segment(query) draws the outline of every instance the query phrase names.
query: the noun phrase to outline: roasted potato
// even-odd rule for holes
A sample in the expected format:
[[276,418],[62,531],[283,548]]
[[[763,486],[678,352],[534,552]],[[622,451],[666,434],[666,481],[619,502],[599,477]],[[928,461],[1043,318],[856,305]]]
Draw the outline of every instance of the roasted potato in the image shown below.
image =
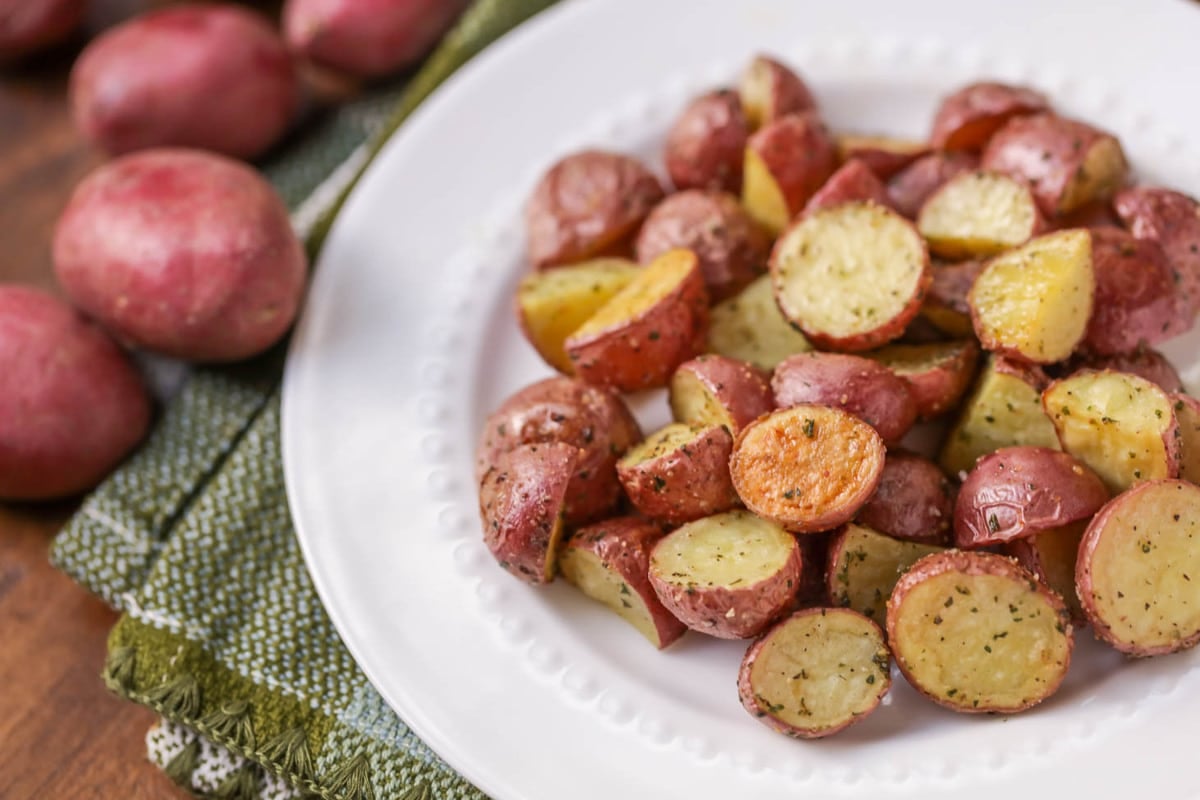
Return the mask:
[[968,85],[944,98],[935,115],[930,136],[930,143],[939,149],[954,150],[981,151],[995,132],[1011,118],[1048,110],[1049,106],[1046,96],[1029,88],[994,82],[979,82]]
[[921,208],[932,194],[949,180],[960,174],[977,170],[980,160],[972,154],[957,152],[933,152],[919,158],[903,169],[894,174],[888,181],[887,188],[891,207],[908,219],[915,219]]
[[1170,653],[1194,646],[1200,639],[1200,583],[1189,576],[1200,571],[1200,487],[1180,480],[1157,480],[1141,484],[1115,497],[1093,518],[1080,544],[1075,580],[1083,609],[1098,637],[1124,653],[1136,656],[1149,656]]
[[707,354],[686,362],[677,369],[672,377],[669,389],[669,401],[675,421],[692,424],[724,426],[735,436],[745,425],[776,408],[769,380],[763,372],[747,363],[717,355]]
[[887,602],[899,578],[915,562],[928,555],[944,551],[945,547],[936,544],[905,541],[883,534],[866,525],[851,523],[842,527],[834,536],[829,546],[826,573],[827,589],[831,604],[852,608],[882,625],[886,623]]
[[1200,400],[1181,393],[1171,395],[1177,421],[1180,441],[1180,464],[1179,477],[1196,484],[1200,484]]
[[1191,327],[1192,319],[1182,311],[1171,270],[1161,247],[1154,240],[1139,240],[1117,227],[1091,230],[1095,292],[1094,308],[1083,342],[1084,347],[1092,353],[1107,355],[1134,352],[1140,347],[1170,339]]
[[1139,239],[1155,241],[1161,246],[1173,271],[1175,280],[1183,300],[1182,311],[1189,328],[1200,308],[1200,208],[1194,199],[1182,193],[1159,187],[1134,187],[1120,192],[1113,198],[1113,207],[1128,229]]
[[974,377],[980,350],[973,340],[920,344],[893,344],[869,353],[870,358],[879,362],[906,383],[916,405],[919,419],[927,420],[936,417],[956,407]]
[[743,175],[742,203],[751,217],[772,234],[778,234],[805,205],[809,199],[834,172],[837,166],[836,151],[830,134],[815,112],[783,116],[768,123],[749,138],[745,151]]
[[702,352],[707,338],[708,300],[698,259],[691,250],[669,250],[645,267],[567,339],[564,346],[578,376],[586,382],[628,391],[664,386],[678,365]]
[[721,426],[707,426],[673,423],[653,433],[628,451],[617,463],[617,475],[627,496],[638,511],[651,518],[669,525],[677,525],[731,509],[740,503],[732,485],[728,466],[733,440],[729,430]]
[[925,201],[917,217],[917,228],[929,244],[930,250],[943,258],[962,259],[992,256],[1022,244],[1043,231],[1045,224],[1028,186],[1015,179],[999,173],[978,170],[959,174],[946,182]]
[[900,336],[918,312],[931,279],[929,255],[924,241],[911,224],[889,209],[869,202],[851,202],[804,216],[779,238],[771,255],[770,268],[777,303],[782,313],[817,346],[836,350],[859,351],[876,348]]
[[648,575],[651,548],[663,535],[662,529],[654,523],[644,519],[629,516],[611,519],[576,530],[564,538],[559,549],[558,568],[564,579],[577,587],[587,596],[604,604],[632,625],[656,647],[662,650],[685,634],[686,627],[662,605],[652,587]]
[[885,186],[863,161],[855,159],[843,163],[809,199],[804,210],[807,213],[853,201],[871,201],[884,206],[890,204]]
[[1082,369],[1089,369],[1097,371],[1108,370],[1136,375],[1155,384],[1169,394],[1183,390],[1182,381],[1178,373],[1164,355],[1150,348],[1140,347],[1132,353],[1109,355],[1101,355],[1090,353],[1081,353],[1069,363],[1068,371],[1072,372]]
[[776,305],[770,275],[764,275],[753,282],[737,295],[713,306],[711,310],[708,346],[710,352],[749,363],[761,369],[770,371],[781,361],[791,355],[811,350],[812,346],[802,334],[794,329],[781,313]]
[[743,429],[736,439],[730,462],[731,477],[738,494],[749,510],[796,533],[824,532],[850,520],[875,492],[882,472],[885,452],[883,441],[870,425],[839,409],[816,405],[800,405],[765,416]]
[[1012,559],[989,553],[952,550],[920,558],[898,581],[888,603],[887,634],[896,662],[911,685],[929,699],[952,710],[969,713],[1022,711],[1046,699],[1058,689],[1068,669],[1074,640],[1069,614],[1061,598]]
[[950,543],[956,490],[951,482],[933,462],[919,455],[901,450],[888,452],[876,492],[860,510],[857,516],[858,522],[892,538],[907,541],[940,545]]
[[745,148],[750,132],[738,94],[732,90],[720,89],[700,96],[688,104],[669,130],[665,144],[664,159],[667,172],[676,188],[681,190],[696,189],[740,193]]
[[739,94],[744,114],[753,131],[786,115],[816,110],[817,104],[810,90],[797,74],[779,61],[765,55],[757,55],[750,63],[742,74],[739,87]]
[[1086,623],[1075,583],[1075,571],[1080,542],[1089,522],[1090,518],[1043,531],[1029,537],[1014,540],[1006,544],[1003,549],[1004,553],[1013,557],[1041,581],[1062,597],[1071,615],[1072,621],[1077,625]]
[[778,623],[748,649],[739,670],[738,689],[743,708],[770,728],[793,738],[810,739],[827,737],[863,719],[875,709],[890,687],[890,654],[878,624],[846,608],[813,608],[799,611]]
[[27,0],[0,0],[0,64],[12,61],[63,41],[73,33],[84,20],[87,7],[86,0],[40,0],[34,3]]
[[651,552],[649,578],[662,604],[690,628],[720,638],[736,639],[754,637],[791,604],[797,591],[801,568],[801,555],[796,539],[776,524],[744,511],[731,511],[695,521],[678,528],[659,541]]
[[974,330],[967,298],[976,278],[984,267],[985,262],[977,260],[950,264],[934,262],[932,269],[932,279],[920,314],[943,333],[955,337],[974,337]]
[[566,156],[551,166],[537,184],[525,207],[525,219],[528,257],[535,268],[544,269],[607,255],[623,255],[641,223],[665,195],[657,178],[640,162],[628,156],[597,150],[587,150]]
[[898,172],[930,152],[929,145],[925,142],[882,136],[878,136],[849,133],[835,134],[835,142],[840,162],[845,163],[854,160],[861,160],[881,181],[886,181]]

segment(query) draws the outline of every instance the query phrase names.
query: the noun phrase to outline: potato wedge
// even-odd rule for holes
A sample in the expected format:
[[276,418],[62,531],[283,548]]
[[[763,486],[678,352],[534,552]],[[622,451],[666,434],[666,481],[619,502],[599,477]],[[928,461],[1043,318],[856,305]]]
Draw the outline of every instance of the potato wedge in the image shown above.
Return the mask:
[[651,521],[634,517],[619,517],[578,529],[562,540],[558,560],[559,570],[563,577],[589,597],[607,606],[629,623],[657,648],[663,649],[681,637],[687,629],[660,602],[650,583],[648,573],[651,548],[663,535],[662,529]]
[[741,188],[744,151],[750,130],[737,93],[727,89],[719,89],[700,96],[690,102],[673,124],[667,135],[664,156],[667,173],[678,190],[701,189],[739,193]]
[[730,431],[722,426],[695,426],[673,423],[651,434],[642,442],[628,451],[617,463],[617,474],[627,496],[640,513],[669,525],[677,525],[730,509],[740,504],[732,485],[728,465],[733,440]]
[[791,355],[811,350],[812,346],[800,332],[795,330],[783,316],[776,305],[770,275],[764,275],[753,282],[737,295],[711,307],[708,348],[710,352],[749,363],[763,370],[772,370],[781,361]]
[[979,356],[979,348],[973,340],[922,344],[893,344],[867,354],[872,359],[877,361],[906,383],[915,402],[919,419],[927,420],[934,418],[956,407],[974,378]]
[[1190,326],[1200,308],[1200,207],[1194,199],[1182,193],[1159,187],[1135,187],[1120,191],[1113,199],[1113,208],[1135,238],[1155,241],[1162,247],[1171,268],[1182,299],[1181,312]]
[[1088,353],[1080,354],[1069,363],[1069,372],[1087,369],[1098,371],[1107,370],[1132,374],[1154,383],[1169,394],[1182,391],[1183,387],[1181,377],[1167,358],[1157,351],[1150,348],[1140,347],[1132,353],[1104,355]]
[[1178,425],[1181,451],[1179,477],[1196,484],[1200,484],[1200,400],[1181,393],[1176,393],[1171,396]]
[[840,163],[845,163],[854,160],[861,160],[880,179],[885,181],[931,151],[928,143],[919,141],[882,136],[847,133],[838,133],[834,137]]
[[1005,545],[1003,552],[1012,557],[1063,598],[1075,625],[1086,624],[1086,619],[1076,590],[1075,579],[1076,563],[1080,542],[1091,519],[1084,519],[1061,527],[1049,529],[1027,538],[1014,540]]
[[749,648],[739,670],[738,689],[743,708],[769,727],[793,738],[811,739],[829,736],[870,715],[890,688],[890,655],[878,624],[848,609],[814,608],[799,611],[777,624]]
[[1082,340],[1092,313],[1095,287],[1090,236],[1087,231],[1071,230],[1041,236],[990,261],[976,279],[968,296],[977,335],[985,349],[1001,352],[1032,363],[1047,364],[1067,359]]
[[1030,190],[1024,183],[1000,173],[978,170],[957,175],[948,181],[930,196],[922,206],[917,218],[917,229],[926,239],[932,252],[944,258],[963,259],[991,256],[1020,245],[1042,232],[1046,226]]
[[955,502],[955,488],[951,482],[934,463],[919,455],[897,449],[888,453],[876,492],[857,514],[858,522],[892,538],[929,544],[948,544],[950,540]]
[[881,625],[885,624],[887,603],[898,580],[916,561],[928,555],[944,551],[945,547],[934,544],[904,541],[885,535],[865,525],[850,523],[838,531],[830,544],[826,572],[827,587],[831,603],[836,606],[852,608]]
[[658,542],[651,552],[649,578],[663,605],[690,628],[720,638],[738,639],[756,636],[794,600],[801,571],[801,554],[795,538],[777,525],[745,511],[732,511],[695,521],[676,529]]
[[566,340],[565,348],[579,378],[589,383],[629,391],[664,386],[677,365],[702,352],[707,333],[708,301],[697,256],[689,250],[670,250],[653,261]]
[[920,314],[942,332],[953,337],[974,337],[974,329],[967,297],[976,278],[984,266],[984,262],[976,260],[949,264],[935,262],[932,268],[932,280]]
[[815,112],[782,116],[766,124],[749,138],[745,151],[743,178],[742,203],[751,217],[772,235],[781,232],[837,168],[836,153],[831,136]]
[[1075,579],[1083,608],[1098,637],[1122,652],[1136,656],[1161,655],[1192,647],[1200,640],[1200,582],[1189,577],[1200,570],[1200,487],[1178,479],[1145,482],[1114,498],[1094,517],[1081,542]]
[[842,164],[809,199],[804,209],[805,213],[809,213],[851,201],[871,201],[887,207],[889,200],[886,189],[879,179],[863,161],[855,159]]
[[923,205],[934,192],[952,178],[960,174],[976,170],[979,165],[979,157],[963,152],[934,152],[919,158],[890,178],[887,185],[891,207],[906,218],[915,219]]
[[899,668],[913,687],[933,701],[956,711],[971,713],[1022,711],[1046,699],[1058,689],[1068,669],[1073,645],[1073,629],[1063,600],[1012,559],[989,553],[951,550],[921,558],[899,580],[888,603],[887,628],[889,642]]
[[748,509],[794,532],[803,533],[829,530],[851,519],[876,490],[883,468],[885,448],[882,440],[871,426],[846,412],[825,406],[800,405],[765,416],[743,429],[736,439],[729,466],[735,488]]
[[1113,493],[1121,492],[1138,482],[1177,477],[1179,473],[1180,447],[1177,422],[1171,398],[1156,385],[1131,374],[1108,371],[1094,372],[1084,371],[1054,382],[1043,392],[1043,406],[1055,427],[1063,450],[1077,458],[1096,472]]
[[673,374],[669,388],[669,401],[675,421],[691,424],[723,426],[735,435],[746,425],[775,408],[774,398],[767,376],[757,368],[744,362],[718,355],[709,354],[700,356],[681,365]]
[[753,131],[786,115],[816,110],[817,104],[811,92],[801,78],[792,70],[777,60],[761,54],[753,59],[742,74],[739,86],[739,94],[744,114]]
[[1091,352],[1098,354],[1131,353],[1142,347],[1170,339],[1192,327],[1192,317],[1183,311],[1169,264],[1161,247],[1154,240],[1139,240],[1117,227],[1091,230],[1095,289],[1094,309],[1082,344]]
[[807,215],[782,234],[771,255],[770,268],[777,303],[782,313],[817,346],[838,350],[860,351],[878,347],[900,336],[918,312],[931,277],[928,252],[923,239],[909,222],[887,208],[868,202],[852,202]]
[[993,82],[979,82],[968,85],[944,98],[935,115],[930,136],[931,143],[939,149],[981,151],[994,133],[1013,117],[1048,110],[1049,106],[1046,96],[1029,88]]

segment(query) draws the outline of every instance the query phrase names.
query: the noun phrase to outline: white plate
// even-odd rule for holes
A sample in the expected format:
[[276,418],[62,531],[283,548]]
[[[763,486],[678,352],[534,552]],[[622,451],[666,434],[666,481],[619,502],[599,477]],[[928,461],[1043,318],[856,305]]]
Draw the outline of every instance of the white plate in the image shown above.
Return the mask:
[[[656,652],[630,627],[562,584],[535,591],[502,574],[480,542],[470,459],[481,420],[506,394],[548,372],[521,338],[510,315],[511,289],[523,268],[519,207],[540,170],[557,155],[588,143],[656,157],[660,136],[687,96],[730,79],[755,50],[779,52],[810,80],[833,127],[923,135],[938,95],[960,83],[986,76],[1032,83],[1048,91],[1059,107],[1119,132],[1142,176],[1200,192],[1196,139],[1200,118],[1192,81],[1200,64],[1200,8],[1174,0],[1130,4],[1089,0],[1012,0],[996,5],[947,0],[828,2],[673,0],[586,3],[576,0],[541,16],[489,50],[440,90],[385,148],[347,205],[328,240],[292,351],[284,389],[284,455],[294,518],[315,584],[345,642],[383,696],[439,754],[488,793],[502,800],[839,796],[1005,797],[1063,791],[1172,798],[1197,795],[1190,773],[1200,689],[1200,657],[1188,654],[1137,663],[1124,661],[1081,634],[1073,669],[1062,691],[1038,710],[1008,718],[960,717],[922,701],[898,679],[888,704],[869,720],[826,742],[799,743],[770,732],[746,714],[736,700],[735,673],[744,645],[691,635],[665,653]],[[1167,349],[1195,389],[1200,385],[1200,333]]]

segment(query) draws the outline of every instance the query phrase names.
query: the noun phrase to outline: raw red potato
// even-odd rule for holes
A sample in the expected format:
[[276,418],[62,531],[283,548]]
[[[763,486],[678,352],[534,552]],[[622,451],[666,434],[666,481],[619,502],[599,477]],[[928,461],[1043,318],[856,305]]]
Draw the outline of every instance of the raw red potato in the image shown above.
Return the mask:
[[1020,181],[998,173],[979,170],[960,174],[952,178],[931,195],[922,206],[917,219],[918,230],[927,240],[932,251],[943,258],[958,259],[992,256],[1024,243],[1047,227],[1028,187]]
[[890,655],[878,624],[849,609],[816,608],[799,611],[777,624],[748,650],[742,662],[738,679],[739,696],[745,709],[769,727],[794,738],[813,739],[831,735],[869,716],[890,688]]
[[767,371],[773,370],[776,365],[790,355],[811,350],[812,346],[802,334],[794,329],[782,315],[775,302],[770,275],[764,275],[754,281],[737,295],[713,306],[711,310],[708,348],[710,352],[745,362]]
[[975,336],[967,298],[977,276],[983,270],[985,263],[982,259],[951,264],[934,262],[932,269],[932,280],[920,314],[945,334],[957,337]]
[[1170,267],[1160,246],[1154,240],[1139,240],[1117,227],[1091,230],[1095,293],[1094,308],[1083,343],[1090,352],[1106,355],[1134,352],[1140,347],[1170,339],[1191,327],[1192,316],[1180,313],[1179,298]]
[[786,115],[817,110],[816,102],[807,86],[797,74],[779,61],[760,53],[752,60],[742,75],[739,88],[739,93],[746,120],[753,131]]
[[919,158],[890,178],[887,185],[891,208],[909,219],[915,219],[927,199],[939,188],[957,175],[975,170],[979,165],[979,159],[972,154],[957,152],[934,152]]
[[1029,88],[995,82],[980,82],[968,85],[944,98],[935,116],[930,137],[931,144],[939,149],[954,150],[981,151],[993,134],[1011,118],[1047,110],[1049,106],[1046,96]]
[[1086,619],[1076,590],[1075,579],[1076,562],[1080,543],[1091,518],[1043,531],[1031,537],[1014,540],[1005,545],[1004,553],[1013,557],[1041,581],[1062,597],[1070,612],[1073,623],[1077,625],[1086,624]]
[[1084,353],[1072,360],[1070,372],[1085,369],[1100,371],[1106,370],[1133,374],[1159,386],[1166,393],[1182,392],[1182,381],[1178,373],[1168,360],[1159,352],[1149,348],[1139,348],[1134,352],[1107,356]]
[[854,159],[861,160],[878,178],[885,181],[918,159],[928,154],[930,149],[928,143],[882,136],[876,136],[847,133],[835,134],[835,141],[840,162],[845,163]]
[[1195,484],[1200,484],[1200,400],[1181,393],[1177,393],[1171,396],[1178,425],[1181,455],[1179,476]]
[[1113,200],[1113,206],[1123,222],[1135,237],[1154,241],[1161,246],[1173,271],[1183,302],[1181,311],[1189,327],[1200,308],[1200,209],[1195,200],[1179,192],[1159,187],[1136,187],[1120,191]]
[[691,102],[675,121],[667,135],[664,158],[668,174],[677,190],[700,189],[740,193],[745,149],[750,130],[737,93],[726,88],[702,95]]
[[955,505],[955,489],[951,482],[933,462],[919,455],[901,450],[888,452],[876,492],[857,514],[858,522],[892,538],[906,541],[940,545],[949,543]]
[[0,0],[0,64],[16,59],[63,41],[78,28],[84,18],[87,5],[85,0],[41,0],[34,2],[27,0]]
[[580,589],[587,596],[604,604],[633,626],[657,648],[663,649],[681,637],[687,629],[660,602],[650,583],[648,574],[651,548],[663,535],[662,529],[653,522],[635,517],[619,517],[579,529],[565,537],[559,549],[558,566],[563,578]]
[[677,525],[731,509],[740,503],[732,485],[728,466],[733,439],[728,429],[720,426],[704,426],[673,423],[651,434],[642,442],[630,449],[617,463],[617,474],[626,495],[640,513],[665,524]]
[[956,407],[974,377],[979,355],[978,345],[971,339],[953,342],[937,342],[925,344],[893,344],[871,353],[870,357],[886,367],[907,384],[916,405],[919,419],[927,420],[934,418]]
[[829,547],[825,577],[830,600],[834,605],[852,608],[882,625],[886,623],[886,605],[898,580],[915,562],[928,555],[944,551],[944,546],[901,540],[883,534],[865,525],[850,523],[836,533]]
[[746,148],[743,175],[742,202],[750,216],[772,234],[779,234],[805,206],[809,199],[834,172],[837,166],[836,151],[830,134],[814,111],[781,117],[768,123],[749,138]]
[[709,426],[723,426],[735,435],[746,425],[775,408],[774,398],[769,380],[763,372],[749,364],[722,356],[709,354],[700,356],[681,365],[672,377],[669,389],[669,401],[674,419],[679,422]]
[[884,185],[864,161],[855,159],[846,162],[835,172],[809,200],[805,208],[805,214],[846,202],[855,201],[873,201],[881,205],[888,205],[889,199]]

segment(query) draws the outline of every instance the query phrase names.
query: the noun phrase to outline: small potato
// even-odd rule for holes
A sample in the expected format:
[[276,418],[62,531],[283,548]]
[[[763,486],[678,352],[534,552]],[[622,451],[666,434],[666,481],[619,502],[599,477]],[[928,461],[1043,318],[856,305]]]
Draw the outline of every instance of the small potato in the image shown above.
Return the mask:
[[1115,497],[1093,518],[1080,544],[1076,572],[1076,584],[1082,606],[1097,636],[1122,652],[1135,656],[1163,655],[1192,647],[1200,640],[1200,582],[1190,577],[1200,571],[1200,487],[1177,479],[1146,482]]
[[1070,617],[1061,598],[1011,559],[990,553],[951,550],[921,558],[898,581],[887,606],[887,635],[898,667],[915,689],[936,703],[962,713],[1022,712],[1047,698],[1058,689],[1068,669],[1074,641]]
[[668,525],[678,525],[731,509],[740,503],[732,485],[728,466],[733,440],[729,430],[720,426],[704,426],[673,423],[651,434],[643,441],[629,450],[617,463],[617,474],[626,495],[640,513]]
[[810,213],[825,208],[852,201],[871,201],[884,206],[890,204],[886,189],[881,181],[863,161],[855,159],[846,162],[831,175],[817,192],[812,195],[805,207],[805,213]]
[[82,52],[72,70],[70,82],[71,108],[76,125],[87,138],[114,155],[152,147],[195,147],[246,160],[258,156],[281,138],[296,113],[299,97],[298,76],[283,41],[264,16],[232,4],[195,4],[150,11],[114,27],[92,41]]
[[1180,376],[1168,359],[1157,351],[1150,348],[1138,348],[1135,352],[1113,355],[1102,355],[1086,353],[1080,354],[1070,362],[1069,372],[1085,369],[1096,371],[1108,370],[1132,374],[1151,382],[1169,394],[1182,391],[1183,385]]
[[849,609],[815,608],[799,611],[774,626],[746,652],[739,672],[738,691],[743,707],[767,726],[792,738],[813,739],[831,735],[869,716],[890,688],[890,654],[878,624]]
[[17,59],[63,41],[78,28],[84,18],[87,6],[86,0],[0,0],[0,64]]
[[752,135],[747,142],[743,173],[742,203],[752,218],[772,234],[779,234],[805,206],[809,199],[834,172],[837,166],[835,148],[830,134],[815,112],[785,116],[770,122]]
[[997,254],[1024,243],[1047,227],[1028,187],[1015,179],[995,172],[974,171],[960,174],[949,180],[929,197],[921,208],[917,220],[918,229],[928,242],[931,251],[944,258],[957,259],[985,257]]
[[758,55],[750,63],[742,75],[739,88],[739,95],[746,119],[751,129],[755,130],[786,115],[815,111],[817,104],[810,90],[798,75],[780,62],[765,55]]
[[973,340],[922,344],[894,344],[872,352],[869,356],[886,367],[906,383],[915,402],[919,418],[925,420],[934,418],[956,407],[974,377],[980,350]]
[[985,262],[977,260],[948,264],[934,262],[932,269],[932,280],[920,314],[945,334],[956,337],[975,336],[967,298],[976,278],[985,266]]
[[1178,192],[1159,187],[1134,187],[1120,192],[1113,198],[1113,208],[1135,238],[1155,241],[1162,247],[1184,302],[1181,310],[1190,326],[1200,308],[1200,208],[1194,199]]
[[40,500],[76,494],[97,484],[134,448],[147,432],[152,406],[140,376],[117,345],[103,331],[57,299],[36,289],[0,284],[0,370],[5,388],[0,393],[0,498],[15,500]]
[[940,149],[953,150],[981,151],[995,132],[1011,118],[1048,110],[1049,105],[1045,96],[1029,88],[993,82],[980,82],[966,86],[944,98],[935,116],[930,137],[931,144]]
[[619,517],[581,528],[565,537],[559,549],[558,568],[563,577],[589,597],[607,606],[632,625],[657,648],[664,649],[682,636],[688,630],[660,602],[650,583],[648,572],[651,548],[663,535],[662,529],[653,522],[635,517]]
[[1171,396],[1178,425],[1181,452],[1179,477],[1196,484],[1200,484],[1200,400],[1181,393],[1176,393]]
[[955,503],[955,491],[952,483],[933,462],[921,456],[901,450],[888,452],[877,491],[860,510],[856,518],[860,523],[890,537],[905,541],[940,545],[949,543]]
[[746,425],[775,408],[774,398],[768,378],[760,370],[746,363],[718,355],[701,355],[681,365],[672,377],[669,389],[669,401],[675,421],[691,424],[723,426],[735,435]]
[[879,433],[885,444],[895,444],[911,429],[917,417],[917,406],[905,382],[879,363],[870,359],[846,354],[813,352],[790,357],[776,367],[771,384],[777,407],[784,408],[804,404],[816,404],[840,408],[868,423]]
[[955,538],[958,548],[970,549],[1005,543],[1028,537],[1091,517],[1109,498],[1109,493],[1100,477],[1082,462],[1068,454],[1047,448],[1020,446],[1001,449],[980,459],[960,487],[953,514]]
[[57,280],[76,305],[123,340],[166,355],[194,361],[217,362],[241,360],[264,351],[284,335],[296,315],[306,284],[306,255],[290,224],[286,207],[270,185],[254,169],[218,155],[183,149],[156,149],[124,156],[100,167],[79,183],[57,224],[52,248]]
[[730,466],[734,487],[749,510],[794,532],[805,533],[829,530],[851,520],[877,489],[884,464],[885,446],[872,426],[839,409],[816,405],[801,405],[771,413],[743,429],[735,441]]
[[801,572],[801,554],[795,538],[777,525],[745,511],[731,511],[689,523],[668,534],[655,545],[651,553],[649,579],[663,605],[690,628],[719,638],[736,639],[755,637],[794,601]]
[[664,157],[667,172],[675,186],[680,190],[699,189],[737,193],[741,191],[744,154],[749,131],[738,94],[728,89],[721,89],[702,95],[691,102],[676,120],[667,135]]
[[984,169],[1005,173],[1029,183],[1040,208],[1048,218],[1059,217],[1092,203],[1108,199],[1125,184],[1128,173],[1128,165],[1120,144],[1114,136],[1085,123],[1057,116],[1050,112],[1011,118],[989,141],[982,156],[981,165]]
[[852,160],[861,160],[880,180],[885,181],[931,151],[928,143],[882,136],[876,136],[848,133],[835,134],[835,141],[840,163],[846,163]]
[[836,533],[829,547],[826,578],[830,600],[836,606],[852,608],[880,624],[885,624],[887,602],[899,578],[918,560],[933,553],[943,552],[946,548],[939,545],[900,540],[881,533],[865,525],[850,523]]
[[1046,585],[1062,597],[1071,615],[1072,622],[1078,626],[1087,622],[1075,587],[1075,571],[1080,542],[1091,518],[1043,531],[1031,537],[1011,541],[1004,546],[1004,553],[1014,558]]
[[597,150],[588,150],[566,156],[551,166],[538,183],[524,208],[528,256],[536,270],[582,261],[599,256],[621,254],[649,212],[665,195],[657,178],[640,162],[628,156]]
[[697,256],[690,250],[676,249],[664,253],[640,271],[636,277],[565,340],[565,349],[575,368],[575,373],[586,382],[628,391],[665,386],[678,365],[702,352],[707,338],[708,300]]
[[776,301],[782,313],[817,346],[835,350],[854,351],[874,349],[900,336],[919,311],[931,278],[927,245],[910,223],[888,209],[872,203],[854,202],[806,215],[784,233],[772,252],[770,266]]
[[648,263],[669,250],[679,248],[690,249],[697,255],[710,299],[715,302],[736,294],[765,271],[771,245],[769,237],[746,213],[734,196],[720,192],[686,190],[669,196],[653,210],[643,223],[635,244],[637,259],[643,263]]
[[764,275],[753,282],[737,295],[713,306],[711,310],[708,348],[710,352],[749,363],[768,372],[790,355],[811,350],[813,346],[783,317],[776,304],[770,275]]
[[1140,347],[1170,339],[1191,327],[1192,318],[1181,311],[1172,272],[1161,247],[1154,240],[1139,240],[1117,227],[1091,230],[1095,292],[1094,308],[1083,343],[1090,352],[1107,355],[1134,352]]
[[906,218],[915,219],[927,199],[939,188],[955,176],[976,170],[980,164],[978,158],[971,154],[959,152],[934,152],[919,158],[892,176],[887,185],[891,207]]

